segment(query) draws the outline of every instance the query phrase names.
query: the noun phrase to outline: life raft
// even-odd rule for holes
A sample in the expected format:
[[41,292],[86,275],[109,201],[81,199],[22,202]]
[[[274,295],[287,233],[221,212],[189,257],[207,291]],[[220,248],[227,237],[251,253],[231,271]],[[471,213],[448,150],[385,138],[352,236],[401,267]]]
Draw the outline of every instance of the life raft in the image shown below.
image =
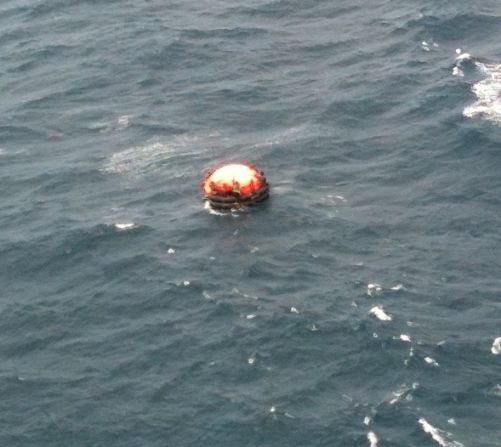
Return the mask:
[[212,208],[217,209],[235,209],[247,207],[261,202],[265,200],[269,197],[269,186],[267,180],[262,171],[252,165],[238,164],[229,164],[208,172],[201,184],[202,192]]

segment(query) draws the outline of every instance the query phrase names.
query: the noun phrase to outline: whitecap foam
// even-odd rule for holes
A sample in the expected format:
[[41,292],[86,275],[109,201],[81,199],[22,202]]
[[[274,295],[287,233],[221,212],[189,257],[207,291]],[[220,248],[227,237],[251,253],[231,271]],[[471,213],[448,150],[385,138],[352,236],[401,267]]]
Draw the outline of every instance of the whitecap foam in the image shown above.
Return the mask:
[[424,359],[426,363],[431,365],[435,367],[439,367],[439,363],[434,359],[428,356],[424,358]]
[[[463,113],[464,117],[472,118],[479,117],[501,125],[501,64],[483,63],[475,60],[474,65],[477,71],[481,72],[484,78],[474,84],[471,88],[477,99],[474,103],[464,108]],[[463,70],[465,61],[472,61],[472,56],[468,53],[463,53],[460,48],[455,51],[458,54],[452,74],[463,78],[464,74]]]
[[492,354],[497,355],[501,354],[501,337],[497,337],[494,341],[492,345],[491,350]]
[[419,385],[416,381],[410,386],[403,384],[399,385],[395,391],[392,391],[392,397],[389,402],[390,405],[393,405],[399,401],[403,399],[409,401],[413,400],[412,391],[417,389]]
[[132,118],[132,115],[122,115],[124,116],[120,116],[117,120],[117,126],[118,130],[123,130],[129,127],[131,118]]
[[454,66],[452,71],[452,75],[455,76],[460,77],[464,77],[464,73],[458,66]]
[[408,358],[404,359],[403,363],[404,363],[405,366],[408,366],[409,363],[411,358],[414,356],[414,348],[411,346],[409,350]]
[[224,216],[230,214],[227,212],[219,211],[212,208],[207,200],[204,204],[204,209],[208,211],[209,213],[213,215]]
[[397,337],[392,337],[396,340],[400,340],[406,342],[411,343],[411,339],[409,335],[405,334],[401,334]]
[[382,290],[382,288],[380,284],[374,283],[369,283],[367,286],[367,295],[371,297],[372,297],[381,292]]
[[419,418],[418,422],[422,427],[424,432],[431,435],[432,439],[437,442],[440,446],[445,447],[466,447],[461,443],[451,439],[451,433],[445,431],[437,428],[432,425],[423,418]]
[[374,316],[380,320],[385,321],[392,321],[393,317],[389,314],[386,313],[382,307],[383,306],[374,306],[374,307],[370,309],[369,313]]
[[395,391],[392,392],[393,397],[389,402],[390,405],[393,405],[399,401],[402,396],[406,396],[404,395],[410,390],[404,385],[403,384],[400,388]]
[[[241,213],[244,213],[248,211],[244,208],[238,209],[222,210],[218,210],[211,207],[208,201],[204,201],[204,209],[210,213],[210,214],[218,216],[230,216],[235,218],[239,217]],[[235,236],[238,234],[238,230],[234,230],[236,231],[232,234]]]
[[367,434],[367,438],[371,447],[377,447],[378,445],[378,439],[375,433],[371,431]]
[[459,63],[465,60],[467,60],[471,59],[471,54],[469,53],[462,53],[461,50],[456,58],[457,63]]
[[335,205],[339,203],[346,203],[347,201],[347,200],[344,196],[340,195],[332,194],[327,194],[326,199]]
[[500,384],[496,384],[492,389],[490,393],[491,394],[497,397],[501,397],[501,386]]
[[122,115],[115,120],[117,121],[109,119],[105,121],[101,121],[95,122],[89,125],[89,129],[96,131],[100,133],[110,133],[116,131],[120,131],[124,130],[129,127],[132,115]]
[[138,227],[138,225],[132,222],[128,222],[130,223],[115,223],[114,226],[118,231],[126,231],[134,229]]
[[463,65],[464,61],[468,61],[471,59],[471,55],[468,53],[463,53],[461,49],[459,48],[455,50],[457,55],[455,64],[452,71],[452,75],[458,77],[464,77]]

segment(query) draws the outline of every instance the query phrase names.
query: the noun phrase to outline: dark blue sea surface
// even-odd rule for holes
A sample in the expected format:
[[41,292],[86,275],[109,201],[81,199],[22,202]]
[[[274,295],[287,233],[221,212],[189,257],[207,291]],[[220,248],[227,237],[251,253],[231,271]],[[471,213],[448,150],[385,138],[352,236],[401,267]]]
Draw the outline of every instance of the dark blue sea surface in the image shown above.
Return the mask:
[[[1,0],[0,15],[0,446],[25,446],[404,447],[501,447],[501,3],[497,0],[448,1],[374,0],[183,0]],[[253,209],[223,214],[206,208],[199,185],[207,170],[226,162],[250,162],[264,171],[271,185],[271,199]]]

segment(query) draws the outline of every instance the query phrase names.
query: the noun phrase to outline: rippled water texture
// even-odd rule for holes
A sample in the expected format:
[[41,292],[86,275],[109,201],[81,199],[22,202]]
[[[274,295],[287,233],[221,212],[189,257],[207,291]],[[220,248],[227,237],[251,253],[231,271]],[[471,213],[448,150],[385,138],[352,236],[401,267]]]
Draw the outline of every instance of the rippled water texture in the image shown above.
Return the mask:
[[[5,446],[246,446],[501,447],[501,306],[500,302],[501,146],[501,7],[498,0],[459,2],[284,0],[221,1],[3,0],[0,4],[0,180],[2,195],[0,211],[0,445]],[[224,162],[250,162],[264,171],[271,185],[271,200],[250,210],[215,214],[202,201],[199,185],[207,170]]]

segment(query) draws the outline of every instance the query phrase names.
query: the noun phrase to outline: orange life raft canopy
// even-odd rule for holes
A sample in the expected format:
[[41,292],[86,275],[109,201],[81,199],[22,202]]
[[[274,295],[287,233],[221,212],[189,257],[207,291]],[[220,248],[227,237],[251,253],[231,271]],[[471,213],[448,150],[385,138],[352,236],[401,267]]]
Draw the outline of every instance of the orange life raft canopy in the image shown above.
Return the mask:
[[255,166],[251,165],[237,164],[230,164],[208,172],[201,185],[202,191],[207,199],[211,207],[217,209],[228,209],[246,207],[261,202],[268,198],[269,194],[269,186],[263,172],[258,170]]

